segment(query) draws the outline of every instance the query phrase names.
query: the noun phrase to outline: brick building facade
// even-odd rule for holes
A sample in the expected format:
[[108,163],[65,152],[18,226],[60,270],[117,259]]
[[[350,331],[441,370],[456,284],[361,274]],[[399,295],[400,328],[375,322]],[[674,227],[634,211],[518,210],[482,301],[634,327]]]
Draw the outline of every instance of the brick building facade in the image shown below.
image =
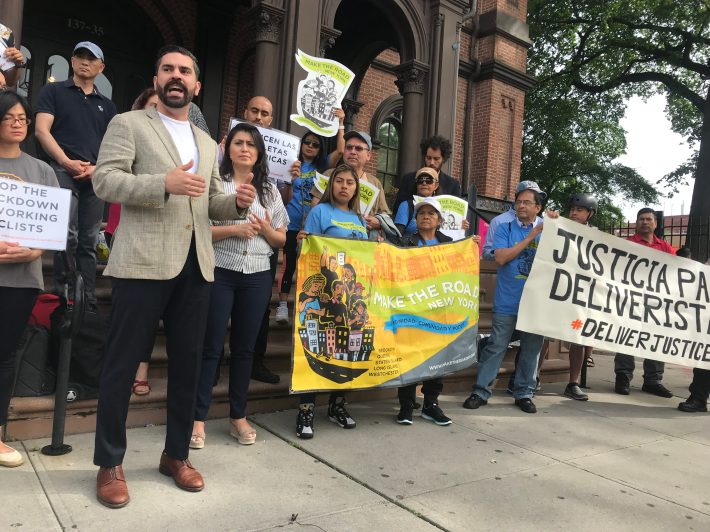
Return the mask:
[[419,139],[435,133],[451,139],[455,150],[444,170],[461,180],[465,190],[476,185],[479,209],[495,212],[505,208],[499,199],[509,199],[519,179],[525,90],[534,82],[525,74],[527,50],[526,0],[282,0],[135,0],[94,2],[31,0],[0,3],[0,19],[14,30],[30,61],[19,87],[34,102],[43,84],[69,76],[68,61],[76,41],[91,40],[103,47],[107,66],[101,88],[107,88],[120,111],[125,111],[142,88],[150,85],[156,48],[167,43],[178,43],[194,51],[200,62],[203,88],[198,100],[216,140],[225,134],[230,116],[240,115],[248,98],[255,94],[267,95],[274,103],[274,127],[300,135],[304,131],[287,119],[295,107],[296,87],[305,74],[293,59],[296,49],[340,61],[358,75],[344,102],[347,129],[368,130],[378,146],[367,172],[379,174],[388,190],[397,185],[398,177],[421,166]]

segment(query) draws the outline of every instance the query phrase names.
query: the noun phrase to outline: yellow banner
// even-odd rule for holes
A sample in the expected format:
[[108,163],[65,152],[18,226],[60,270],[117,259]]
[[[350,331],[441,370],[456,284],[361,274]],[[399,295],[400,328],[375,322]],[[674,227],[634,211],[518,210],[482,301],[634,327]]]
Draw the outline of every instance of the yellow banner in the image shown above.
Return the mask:
[[311,235],[304,239],[299,259],[295,308],[291,392],[297,392],[399,386],[455,372],[476,363],[476,341],[479,311],[479,246],[470,238],[456,242],[416,248],[401,248],[385,243],[324,237]]

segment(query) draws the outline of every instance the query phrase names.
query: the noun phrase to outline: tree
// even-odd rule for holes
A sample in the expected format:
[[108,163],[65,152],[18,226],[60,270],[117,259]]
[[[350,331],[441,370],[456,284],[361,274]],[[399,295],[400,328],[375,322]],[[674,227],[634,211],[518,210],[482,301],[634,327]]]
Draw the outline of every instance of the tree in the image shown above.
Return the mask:
[[[667,96],[667,111],[673,130],[688,137],[697,151],[692,158],[664,178],[671,185],[695,176],[691,216],[710,216],[710,134],[710,34],[708,30],[710,19],[710,4],[704,0],[530,0],[528,18],[534,43],[533,56],[538,63],[545,66],[544,82],[568,87],[589,97],[624,98],[634,94],[646,96],[659,92]],[[696,250],[695,256],[706,258],[707,250]],[[611,109],[612,118],[617,110]]]

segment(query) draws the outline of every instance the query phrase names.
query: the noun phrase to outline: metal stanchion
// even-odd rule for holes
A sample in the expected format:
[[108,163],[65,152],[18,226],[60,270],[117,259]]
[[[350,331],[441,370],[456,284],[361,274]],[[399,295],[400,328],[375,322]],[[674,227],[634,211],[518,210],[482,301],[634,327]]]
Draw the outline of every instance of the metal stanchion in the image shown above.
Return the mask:
[[41,452],[46,455],[53,456],[63,455],[72,451],[72,447],[64,442],[68,381],[71,361],[72,339],[80,327],[83,314],[84,302],[84,282],[80,273],[75,272],[74,297],[73,303],[69,303],[68,295],[69,289],[66,285],[64,296],[67,302],[67,312],[63,321],[60,325],[60,350],[58,362],[54,414],[53,418],[52,443],[42,448]]

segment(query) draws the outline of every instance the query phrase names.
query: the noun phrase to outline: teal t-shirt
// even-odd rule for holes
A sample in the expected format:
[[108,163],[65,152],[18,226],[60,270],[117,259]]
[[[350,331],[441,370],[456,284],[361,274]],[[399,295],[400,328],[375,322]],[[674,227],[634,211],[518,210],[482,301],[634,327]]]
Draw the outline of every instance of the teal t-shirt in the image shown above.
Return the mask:
[[355,239],[368,239],[366,227],[363,221],[352,211],[344,211],[328,203],[320,203],[312,209],[306,221],[304,229],[307,233]]

